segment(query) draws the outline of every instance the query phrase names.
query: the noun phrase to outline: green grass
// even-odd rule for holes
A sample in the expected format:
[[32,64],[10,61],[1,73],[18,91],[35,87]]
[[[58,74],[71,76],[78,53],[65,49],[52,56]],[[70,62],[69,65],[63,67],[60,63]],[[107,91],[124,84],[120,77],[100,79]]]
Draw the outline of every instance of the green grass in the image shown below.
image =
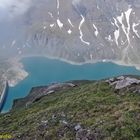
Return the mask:
[[[99,130],[102,136],[102,139],[109,140],[140,140],[140,95],[137,94],[127,93],[125,95],[121,95],[114,93],[113,89],[105,82],[95,83],[97,82],[88,84],[84,84],[78,87],[68,90],[64,90],[60,92],[44,97],[40,100],[27,108],[22,108],[16,109],[7,114],[0,116],[0,134],[7,133],[12,134],[15,139],[21,139],[17,137],[20,136],[26,139],[32,139],[36,138],[40,140],[47,138],[54,140],[74,140],[76,135],[74,128],[75,124],[81,124],[82,128],[87,129],[92,131]],[[68,122],[68,128],[61,122],[64,120]],[[45,127],[41,125],[43,121],[47,121],[47,126]],[[61,136],[58,135],[61,134]]]

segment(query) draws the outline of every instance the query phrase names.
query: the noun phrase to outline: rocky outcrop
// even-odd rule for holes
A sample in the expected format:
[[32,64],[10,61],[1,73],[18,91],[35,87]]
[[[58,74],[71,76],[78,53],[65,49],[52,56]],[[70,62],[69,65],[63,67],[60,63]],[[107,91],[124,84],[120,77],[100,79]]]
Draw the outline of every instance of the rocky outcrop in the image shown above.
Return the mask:
[[[121,91],[122,90],[129,91],[135,93],[139,93],[140,95],[140,79],[135,77],[129,76],[121,76],[116,78],[112,78],[108,80],[105,81],[107,82],[111,85],[109,86],[113,86],[116,91]],[[124,94],[124,91],[123,92]]]

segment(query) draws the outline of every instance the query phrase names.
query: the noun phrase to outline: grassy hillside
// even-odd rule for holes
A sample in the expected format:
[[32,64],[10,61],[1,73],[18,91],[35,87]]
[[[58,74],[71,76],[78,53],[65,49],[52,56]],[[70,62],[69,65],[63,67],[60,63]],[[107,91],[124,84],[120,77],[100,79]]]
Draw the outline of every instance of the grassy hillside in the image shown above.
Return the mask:
[[0,135],[8,134],[12,135],[12,138],[18,140],[35,140],[33,139],[42,140],[105,140],[140,140],[140,94],[135,94],[130,92],[124,92],[124,94],[120,94],[114,90],[114,88],[104,81],[94,82],[82,84],[76,87],[69,89],[64,89],[56,93],[43,97],[39,100],[27,107],[15,109],[8,113],[0,116]]

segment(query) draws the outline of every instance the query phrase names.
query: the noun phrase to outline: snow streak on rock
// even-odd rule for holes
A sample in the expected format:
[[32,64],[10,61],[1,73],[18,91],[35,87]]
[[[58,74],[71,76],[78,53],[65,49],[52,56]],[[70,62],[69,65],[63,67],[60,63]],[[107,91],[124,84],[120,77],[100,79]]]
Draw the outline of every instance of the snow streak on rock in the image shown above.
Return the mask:
[[96,37],[99,33],[97,28],[93,22],[93,26],[95,30],[94,34],[95,34]]
[[127,26],[127,38],[130,45],[130,40],[129,36],[130,32],[130,15],[132,11],[132,8],[129,8],[125,13],[127,24],[128,28]]
[[60,5],[59,0],[57,0],[57,10],[59,16],[59,9]]
[[90,42],[85,41],[83,38],[83,33],[81,29],[82,26],[85,21],[85,19],[83,15],[81,15],[82,20],[81,21],[79,25],[80,36],[80,40],[85,44],[89,46],[90,44]]
[[68,17],[68,21],[71,26],[74,27],[74,26],[69,18]]
[[140,23],[135,24],[137,23],[133,23],[132,27],[133,31],[139,39],[140,37],[140,35],[139,35],[137,30],[135,28],[140,25]]
[[60,29],[63,27],[63,23],[58,19],[57,18],[57,23]]
[[118,24],[116,19],[114,17],[115,24],[117,28],[114,33],[115,41],[118,47],[118,44],[119,46],[118,41],[120,34],[119,28],[120,28]]
[[67,31],[69,35],[70,33],[71,35],[72,31],[70,29]]

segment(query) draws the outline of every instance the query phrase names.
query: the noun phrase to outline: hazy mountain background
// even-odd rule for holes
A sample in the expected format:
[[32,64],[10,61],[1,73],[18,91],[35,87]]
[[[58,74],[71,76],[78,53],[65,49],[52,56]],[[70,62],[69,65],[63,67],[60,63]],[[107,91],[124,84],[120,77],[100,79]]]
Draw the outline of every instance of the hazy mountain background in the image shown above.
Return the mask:
[[78,63],[88,62],[107,61],[113,61],[121,64],[132,65],[140,68],[140,46],[139,48],[140,40],[140,0],[72,0],[21,0],[0,0],[0,59],[5,61],[25,56],[37,55],[53,57]]

